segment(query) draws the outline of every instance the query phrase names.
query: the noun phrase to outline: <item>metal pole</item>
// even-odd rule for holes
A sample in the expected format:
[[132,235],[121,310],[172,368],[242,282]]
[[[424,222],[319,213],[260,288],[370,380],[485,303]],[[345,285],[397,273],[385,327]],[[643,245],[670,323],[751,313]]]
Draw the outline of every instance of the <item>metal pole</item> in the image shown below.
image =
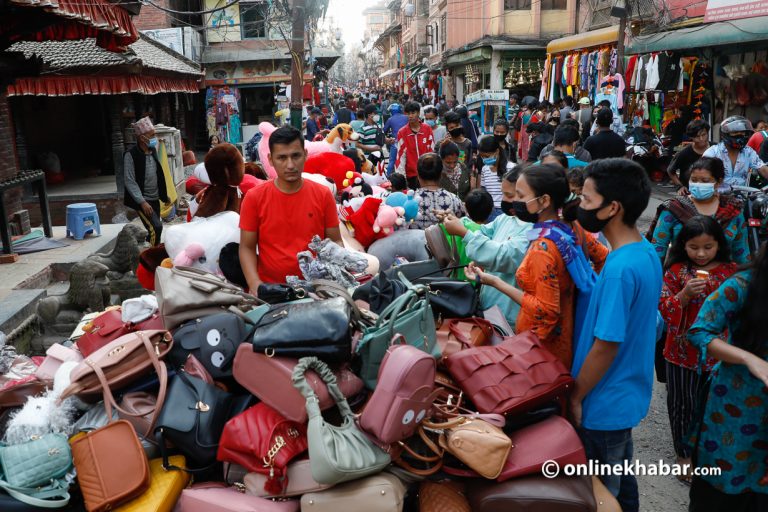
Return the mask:
[[294,0],[293,5],[293,13],[291,51],[291,91],[290,114],[291,124],[295,127],[300,130],[302,125],[303,86],[304,42],[304,31],[306,20],[306,0]]
[[616,72],[623,75],[624,69],[624,59],[625,43],[627,23],[628,18],[631,16],[631,11],[630,0],[625,0],[625,13],[620,19],[618,34],[617,49],[617,68]]

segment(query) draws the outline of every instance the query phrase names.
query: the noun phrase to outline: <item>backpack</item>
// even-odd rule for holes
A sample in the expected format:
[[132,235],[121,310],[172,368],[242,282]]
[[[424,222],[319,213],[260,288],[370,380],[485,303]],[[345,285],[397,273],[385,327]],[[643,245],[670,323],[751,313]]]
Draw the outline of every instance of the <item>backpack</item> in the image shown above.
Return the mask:
[[652,242],[654,232],[658,223],[661,214],[664,210],[668,210],[683,224],[695,215],[695,214],[683,206],[677,201],[673,199],[669,199],[660,204],[657,208],[657,210],[653,220],[650,225],[645,237],[650,242]]

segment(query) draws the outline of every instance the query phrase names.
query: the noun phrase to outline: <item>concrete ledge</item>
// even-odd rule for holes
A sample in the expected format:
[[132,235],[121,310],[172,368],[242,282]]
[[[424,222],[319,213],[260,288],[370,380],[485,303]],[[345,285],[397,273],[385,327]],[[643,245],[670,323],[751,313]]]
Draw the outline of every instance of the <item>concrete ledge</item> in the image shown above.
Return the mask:
[[35,314],[38,300],[44,298],[47,294],[46,289],[21,289],[19,290],[11,290],[9,294],[0,299],[0,331],[7,334],[18,326],[28,317]]

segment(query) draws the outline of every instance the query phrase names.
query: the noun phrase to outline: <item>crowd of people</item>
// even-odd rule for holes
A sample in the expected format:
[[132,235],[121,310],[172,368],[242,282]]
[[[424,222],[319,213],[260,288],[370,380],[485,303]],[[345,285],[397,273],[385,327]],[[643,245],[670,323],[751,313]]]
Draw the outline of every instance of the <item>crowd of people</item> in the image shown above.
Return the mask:
[[[316,234],[344,245],[340,227],[338,200],[322,185],[301,177],[307,154],[303,144],[339,123],[351,124],[360,137],[355,145],[367,155],[383,152],[392,192],[412,189],[420,205],[416,221],[399,229],[420,229],[439,224],[459,245],[466,265],[460,277],[478,285],[483,310],[497,305],[516,332],[531,331],[570,370],[577,381],[568,407],[590,459],[615,465],[633,459],[632,431],[646,416],[652,396],[656,343],[663,345],[670,425],[678,462],[689,467],[682,479],[692,481],[690,510],[768,510],[768,422],[764,413],[768,381],[768,340],[761,315],[768,309],[768,256],[764,245],[759,253],[749,253],[742,202],[729,192],[732,185],[747,185],[751,175],[768,176],[768,168],[748,142],[755,131],[745,118],[727,118],[721,126],[722,143],[709,147],[709,124],[696,119],[686,127],[690,143],[670,164],[670,177],[681,193],[663,204],[647,235],[639,232],[637,221],[648,206],[652,185],[644,168],[626,157],[626,147],[610,108],[568,98],[560,105],[511,99],[514,116],[493,121],[493,133],[483,136],[467,107],[440,102],[424,106],[416,98],[387,94],[337,98],[332,119],[313,108],[303,131],[284,125],[270,134],[268,159],[278,176],[256,186],[241,199],[228,191],[243,174],[243,163],[236,158],[210,170],[212,184],[222,182],[221,208],[240,212],[239,265],[252,294],[264,283],[284,283],[287,276],[300,275],[296,256]],[[140,133],[137,151],[125,155],[133,159],[146,155],[146,163],[133,165],[147,186],[128,187],[132,204],[138,204],[144,224],[158,192],[153,182],[151,132]],[[640,510],[637,483],[632,474],[601,478],[626,512]],[[694,467],[719,467],[720,476],[692,476]],[[206,160],[225,150],[225,144],[213,146]],[[228,179],[215,181],[215,172],[225,173]]]

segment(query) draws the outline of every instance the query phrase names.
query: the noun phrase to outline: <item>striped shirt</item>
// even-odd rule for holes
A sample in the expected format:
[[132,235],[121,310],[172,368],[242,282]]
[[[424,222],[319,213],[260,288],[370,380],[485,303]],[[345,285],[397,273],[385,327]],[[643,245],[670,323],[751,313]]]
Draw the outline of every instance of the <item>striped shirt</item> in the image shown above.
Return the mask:
[[371,125],[369,124],[365,124],[357,131],[360,136],[359,144],[370,146],[376,145],[376,135],[379,129],[379,127],[375,124]]
[[[481,186],[492,196],[495,208],[501,208],[502,195],[501,180],[498,176],[496,170],[491,168],[490,166],[484,165],[481,171]],[[515,165],[513,162],[507,162],[507,171],[514,169]]]

